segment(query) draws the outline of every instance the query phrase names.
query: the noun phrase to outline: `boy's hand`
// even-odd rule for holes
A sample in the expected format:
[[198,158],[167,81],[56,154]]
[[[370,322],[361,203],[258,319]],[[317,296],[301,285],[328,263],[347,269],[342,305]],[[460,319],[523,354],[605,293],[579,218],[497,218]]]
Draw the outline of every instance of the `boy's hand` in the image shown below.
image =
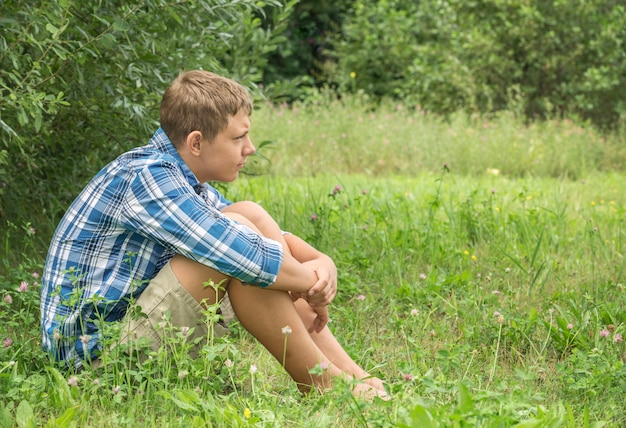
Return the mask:
[[310,327],[309,325],[308,332],[310,333],[317,332],[317,333],[321,332],[324,327],[325,327],[329,320],[328,311],[328,306],[323,306],[315,307],[317,306],[311,306],[317,315],[313,322]]
[[326,306],[330,304],[336,295],[337,291],[337,270],[333,260],[324,255],[323,257],[302,263],[314,270],[318,278],[318,280],[304,296],[298,296],[305,298],[312,307]]

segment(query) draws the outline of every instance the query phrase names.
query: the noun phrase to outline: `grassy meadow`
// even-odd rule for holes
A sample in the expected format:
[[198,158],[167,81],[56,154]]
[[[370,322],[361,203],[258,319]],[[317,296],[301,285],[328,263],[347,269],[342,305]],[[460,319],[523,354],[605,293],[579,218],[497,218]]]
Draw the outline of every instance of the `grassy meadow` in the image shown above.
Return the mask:
[[[490,119],[456,116],[443,122],[418,109],[389,105],[371,110],[363,100],[319,101],[291,108],[263,106],[252,115],[252,134],[261,154],[249,165],[248,174],[222,189],[231,200],[252,199],[264,206],[284,227],[333,257],[339,269],[339,293],[331,308],[331,329],[354,359],[371,373],[387,380],[391,401],[353,399],[348,382],[339,382],[327,394],[302,396],[278,363],[236,322],[227,338],[208,337],[200,360],[190,360],[181,333],[173,330],[167,348],[136,365],[115,347],[117,325],[107,327],[109,339],[105,367],[74,374],[56,368],[39,348],[38,284],[48,238],[39,232],[54,227],[50,218],[26,218],[1,228],[6,259],[0,269],[0,427],[234,426],[311,427],[615,427],[626,426],[626,346],[622,338],[626,333],[626,209],[625,174],[626,146],[623,132],[607,136],[565,119],[527,125],[510,112]],[[207,322],[214,322],[214,307],[207,312]]]

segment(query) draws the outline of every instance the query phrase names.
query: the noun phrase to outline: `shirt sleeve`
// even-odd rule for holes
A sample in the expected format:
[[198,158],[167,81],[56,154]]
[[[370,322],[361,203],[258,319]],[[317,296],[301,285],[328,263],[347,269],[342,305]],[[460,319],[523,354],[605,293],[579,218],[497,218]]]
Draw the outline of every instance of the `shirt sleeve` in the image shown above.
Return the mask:
[[220,210],[197,194],[175,164],[161,160],[138,171],[130,186],[125,202],[125,214],[127,227],[177,253],[201,263],[227,275],[238,279],[243,283],[265,287],[275,282],[283,259],[283,249],[280,243],[262,236],[246,226],[234,221],[222,214]]

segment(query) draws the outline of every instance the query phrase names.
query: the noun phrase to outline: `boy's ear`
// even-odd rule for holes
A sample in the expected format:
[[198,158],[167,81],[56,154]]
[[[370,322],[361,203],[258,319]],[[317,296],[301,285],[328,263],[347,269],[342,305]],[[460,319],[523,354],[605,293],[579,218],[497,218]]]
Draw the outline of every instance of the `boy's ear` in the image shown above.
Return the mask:
[[199,154],[201,148],[201,144],[203,137],[201,132],[196,130],[188,134],[185,141],[185,146],[189,152],[195,155]]

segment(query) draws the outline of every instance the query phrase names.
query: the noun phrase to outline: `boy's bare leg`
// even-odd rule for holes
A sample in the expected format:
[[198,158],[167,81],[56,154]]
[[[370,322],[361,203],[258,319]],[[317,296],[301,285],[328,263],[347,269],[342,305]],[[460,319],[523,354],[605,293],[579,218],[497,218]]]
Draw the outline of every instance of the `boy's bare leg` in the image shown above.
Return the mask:
[[[332,376],[344,375],[340,369],[333,365],[310,337],[306,328],[288,293],[284,291],[263,289],[255,286],[245,286],[235,279],[228,279],[226,284],[232,306],[239,321],[284,367],[302,391],[308,391],[312,385],[322,390],[330,388]],[[201,286],[210,279],[216,283],[224,279],[224,275],[210,268],[177,254],[171,261],[172,270],[182,285],[197,301],[215,302],[214,289]],[[311,376],[308,371],[322,362],[330,368],[320,376]],[[291,327],[291,334],[285,336],[282,329],[286,326]]]
[[[214,302],[216,297],[212,289],[201,286],[210,279],[217,283],[224,280],[224,286],[228,288],[230,299],[238,319],[247,330],[264,345],[277,360],[283,364],[290,375],[298,384],[301,390],[306,391],[312,386],[322,390],[330,387],[332,376],[356,376],[360,378],[369,376],[353,362],[334,338],[328,329],[314,339],[309,335],[305,322],[311,322],[315,315],[311,319],[302,320],[301,312],[312,315],[312,311],[298,311],[287,292],[242,285],[239,281],[231,279],[216,271],[198,263],[177,255],[172,261],[172,269],[183,286],[199,301],[206,299],[210,303]],[[225,214],[277,241],[282,243],[287,252],[288,248],[277,224],[261,207],[252,203],[237,203]],[[312,376],[308,371],[318,364],[324,364],[329,368],[319,376]],[[330,359],[316,342],[321,344],[334,355]],[[286,326],[291,327],[291,333],[286,339],[282,329]],[[354,392],[372,396],[367,389],[359,387],[359,391]],[[349,370],[344,372],[334,359]]]
[[[318,333],[309,333],[312,339],[318,347],[331,362],[343,372],[348,375],[360,380],[386,394],[382,380],[371,375],[356,363],[347,353],[327,326],[323,330]],[[308,325],[314,319],[315,314],[307,303],[302,300],[298,300],[294,304],[299,314],[305,325]]]

